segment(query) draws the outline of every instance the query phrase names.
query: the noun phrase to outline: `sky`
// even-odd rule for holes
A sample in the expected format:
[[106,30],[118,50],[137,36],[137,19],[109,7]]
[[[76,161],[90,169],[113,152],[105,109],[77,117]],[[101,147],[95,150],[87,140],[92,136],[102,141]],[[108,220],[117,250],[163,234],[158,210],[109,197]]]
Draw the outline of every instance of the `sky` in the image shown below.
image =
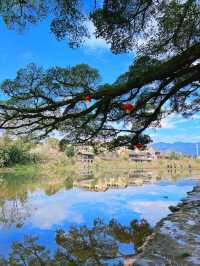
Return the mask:
[[[92,67],[98,69],[103,83],[112,83],[119,75],[128,70],[129,65],[134,61],[134,53],[116,55],[112,54],[109,47],[103,39],[97,39],[93,36],[85,42],[85,43],[81,48],[75,49],[68,48],[67,41],[57,41],[50,32],[48,22],[44,22],[39,25],[30,27],[22,34],[17,33],[6,28],[0,20],[0,82],[7,78],[14,78],[17,70],[24,67],[30,63],[35,63],[40,66],[42,66],[46,69],[55,66],[59,66],[63,67],[67,66],[71,66],[82,63],[88,64]],[[178,141],[187,142],[200,142],[200,137],[199,133],[200,127],[200,114],[195,114],[191,119],[183,119],[180,115],[174,114],[162,121],[162,128],[158,129],[148,129],[147,131],[155,142],[170,142],[170,143]],[[93,26],[89,25],[91,33],[93,30]]]

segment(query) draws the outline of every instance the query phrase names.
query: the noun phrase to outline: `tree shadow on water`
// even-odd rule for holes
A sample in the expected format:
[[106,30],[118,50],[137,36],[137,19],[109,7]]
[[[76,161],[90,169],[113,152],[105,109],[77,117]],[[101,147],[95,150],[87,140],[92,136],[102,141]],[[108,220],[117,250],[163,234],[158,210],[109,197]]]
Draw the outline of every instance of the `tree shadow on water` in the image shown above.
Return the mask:
[[92,227],[82,226],[79,227],[75,226],[71,226],[68,232],[61,229],[56,231],[55,238],[56,246],[56,250],[53,254],[42,245],[38,243],[39,238],[31,236],[26,236],[22,242],[14,242],[12,245],[11,250],[7,258],[0,258],[0,265],[3,266],[62,266],[90,266],[123,265],[126,258],[133,255],[126,252],[122,251],[121,246],[125,244],[130,245],[135,252],[137,252],[138,248],[143,244],[147,237],[152,233],[152,229],[146,220],[142,220],[139,222],[136,220],[131,221],[130,225],[126,226],[122,225],[115,220],[111,220],[107,225],[101,219],[96,219],[93,223]]

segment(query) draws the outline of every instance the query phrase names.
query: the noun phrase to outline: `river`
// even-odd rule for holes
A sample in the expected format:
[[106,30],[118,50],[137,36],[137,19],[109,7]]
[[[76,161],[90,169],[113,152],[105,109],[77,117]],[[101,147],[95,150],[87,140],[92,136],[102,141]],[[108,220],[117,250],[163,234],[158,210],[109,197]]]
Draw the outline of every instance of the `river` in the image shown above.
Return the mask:
[[[44,251],[38,251],[41,257],[47,256],[46,261],[58,254],[65,254],[68,261],[74,261],[74,264],[68,265],[123,265],[123,261],[131,254],[135,253],[137,249],[143,242],[146,236],[151,233],[154,227],[158,221],[170,213],[169,206],[177,204],[181,199],[185,197],[187,192],[191,190],[196,183],[194,176],[179,176],[174,178],[169,175],[162,178],[144,174],[130,177],[124,178],[124,174],[120,183],[120,175],[115,183],[115,178],[104,177],[100,188],[100,182],[96,182],[92,189],[88,184],[94,183],[94,179],[87,176],[76,182],[70,187],[64,182],[58,186],[58,184],[52,180],[44,185],[40,180],[27,177],[21,179],[19,183],[14,176],[9,176],[9,174],[0,174],[0,253],[6,257],[8,254],[13,252],[14,256],[18,256],[20,252],[28,256],[26,251],[25,246],[37,243],[42,247],[50,252],[48,256],[40,253]],[[24,246],[16,252],[16,246],[11,250],[12,243],[24,243]],[[58,262],[59,255],[55,258]],[[47,261],[44,265],[48,265]]]

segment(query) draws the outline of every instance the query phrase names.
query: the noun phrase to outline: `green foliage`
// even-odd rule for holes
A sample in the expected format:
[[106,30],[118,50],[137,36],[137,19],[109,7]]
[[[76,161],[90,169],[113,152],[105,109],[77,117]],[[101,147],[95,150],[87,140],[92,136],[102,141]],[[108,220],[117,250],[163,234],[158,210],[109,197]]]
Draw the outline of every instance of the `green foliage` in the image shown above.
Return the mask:
[[[175,52],[184,50],[199,42],[200,26],[199,28],[200,10],[200,6],[199,1],[195,0],[177,1],[178,0],[166,1],[157,1],[149,0],[145,1],[139,0],[104,0],[102,6],[91,13],[91,18],[96,27],[96,36],[104,38],[111,46],[112,51],[116,53],[125,52],[134,48],[139,50],[143,54],[158,54],[167,53],[172,50]],[[146,40],[143,42],[140,40],[142,39]]]
[[68,156],[66,157],[74,157],[75,155],[75,147],[69,144],[69,141],[65,139],[61,139],[63,140],[60,140],[59,145],[59,150],[63,152]]
[[27,143],[21,140],[10,140],[9,142],[5,143],[4,142],[0,144],[0,167],[9,166],[19,163],[37,162],[39,159],[38,155],[30,152],[31,147],[31,143]]
[[67,148],[66,146],[65,153],[68,157],[74,157],[75,155],[75,150],[73,146],[68,146]]
[[59,150],[63,152],[64,152],[69,144],[69,142],[65,139],[61,139],[59,143]]
[[[35,133],[39,138],[46,137],[55,130],[61,131],[69,143],[90,143],[96,140],[108,140],[111,147],[133,144],[140,138],[145,140],[142,144],[146,144],[147,137],[142,135],[148,127],[159,127],[161,119],[172,113],[178,112],[186,116],[199,112],[200,52],[200,5],[199,0],[172,1],[136,0],[112,0],[94,1],[94,5],[83,5],[88,1],[78,0],[33,1],[29,0],[23,1],[19,0],[9,1],[0,1],[0,15],[8,28],[15,29],[23,29],[30,24],[35,24],[46,18],[51,18],[50,27],[58,40],[67,39],[72,47],[78,46],[88,35],[90,24],[85,22],[89,20],[94,23],[96,37],[105,39],[114,53],[119,53],[136,50],[136,60],[127,73],[123,74],[112,84],[99,84],[99,76],[98,71],[84,64],[66,68],[60,67],[55,67],[45,70],[32,64],[18,71],[15,80],[6,79],[0,87],[4,95],[3,99],[0,104],[0,128],[15,130],[23,134],[30,134]],[[121,105],[129,101],[134,107],[130,113],[125,113]],[[85,104],[84,98],[88,95],[92,98],[90,105]]]
[[70,46],[75,47],[81,42],[82,38],[89,36],[89,34],[85,24],[86,17],[83,13],[83,6],[80,0],[68,0],[62,1],[58,0],[52,1],[37,0],[39,1],[29,0],[24,1],[20,0],[12,1],[2,0],[0,3],[0,13],[6,26],[10,29],[15,30],[22,32],[27,26],[37,24],[49,17],[51,18],[50,25],[50,30],[55,36],[58,40],[68,39]]
[[[86,4],[87,1],[82,0],[48,1],[40,0],[36,1],[28,0],[24,1],[18,0],[12,1],[2,0],[0,3],[0,15],[5,25],[10,29],[22,31],[29,25],[34,25],[50,17],[50,30],[58,40],[67,39],[71,47],[78,47],[90,34],[87,21],[92,20],[96,28],[95,32],[97,37],[103,38],[111,45],[111,49],[114,53],[125,52],[137,47],[141,51],[148,53],[162,53],[171,50],[178,51],[186,49],[199,41],[200,26],[199,28],[200,11],[199,0],[192,0],[180,1],[174,0],[170,1],[138,0],[102,0],[100,4],[96,1],[91,0],[94,4]],[[146,42],[138,42],[142,38],[146,39]]]

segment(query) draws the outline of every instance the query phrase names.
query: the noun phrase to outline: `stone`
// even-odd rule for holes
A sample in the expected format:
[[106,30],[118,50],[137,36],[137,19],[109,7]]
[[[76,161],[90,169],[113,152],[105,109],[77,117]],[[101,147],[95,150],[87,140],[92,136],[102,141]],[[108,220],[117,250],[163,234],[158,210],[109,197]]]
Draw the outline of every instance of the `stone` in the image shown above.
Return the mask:
[[170,211],[175,212],[179,210],[180,208],[181,207],[173,206],[169,206]]
[[144,244],[141,253],[134,255],[133,266],[163,266],[170,265],[191,266],[200,265],[200,218],[200,185],[197,185],[189,195],[178,206],[169,206],[172,213],[165,218],[158,222],[155,228],[153,233],[147,240]]

